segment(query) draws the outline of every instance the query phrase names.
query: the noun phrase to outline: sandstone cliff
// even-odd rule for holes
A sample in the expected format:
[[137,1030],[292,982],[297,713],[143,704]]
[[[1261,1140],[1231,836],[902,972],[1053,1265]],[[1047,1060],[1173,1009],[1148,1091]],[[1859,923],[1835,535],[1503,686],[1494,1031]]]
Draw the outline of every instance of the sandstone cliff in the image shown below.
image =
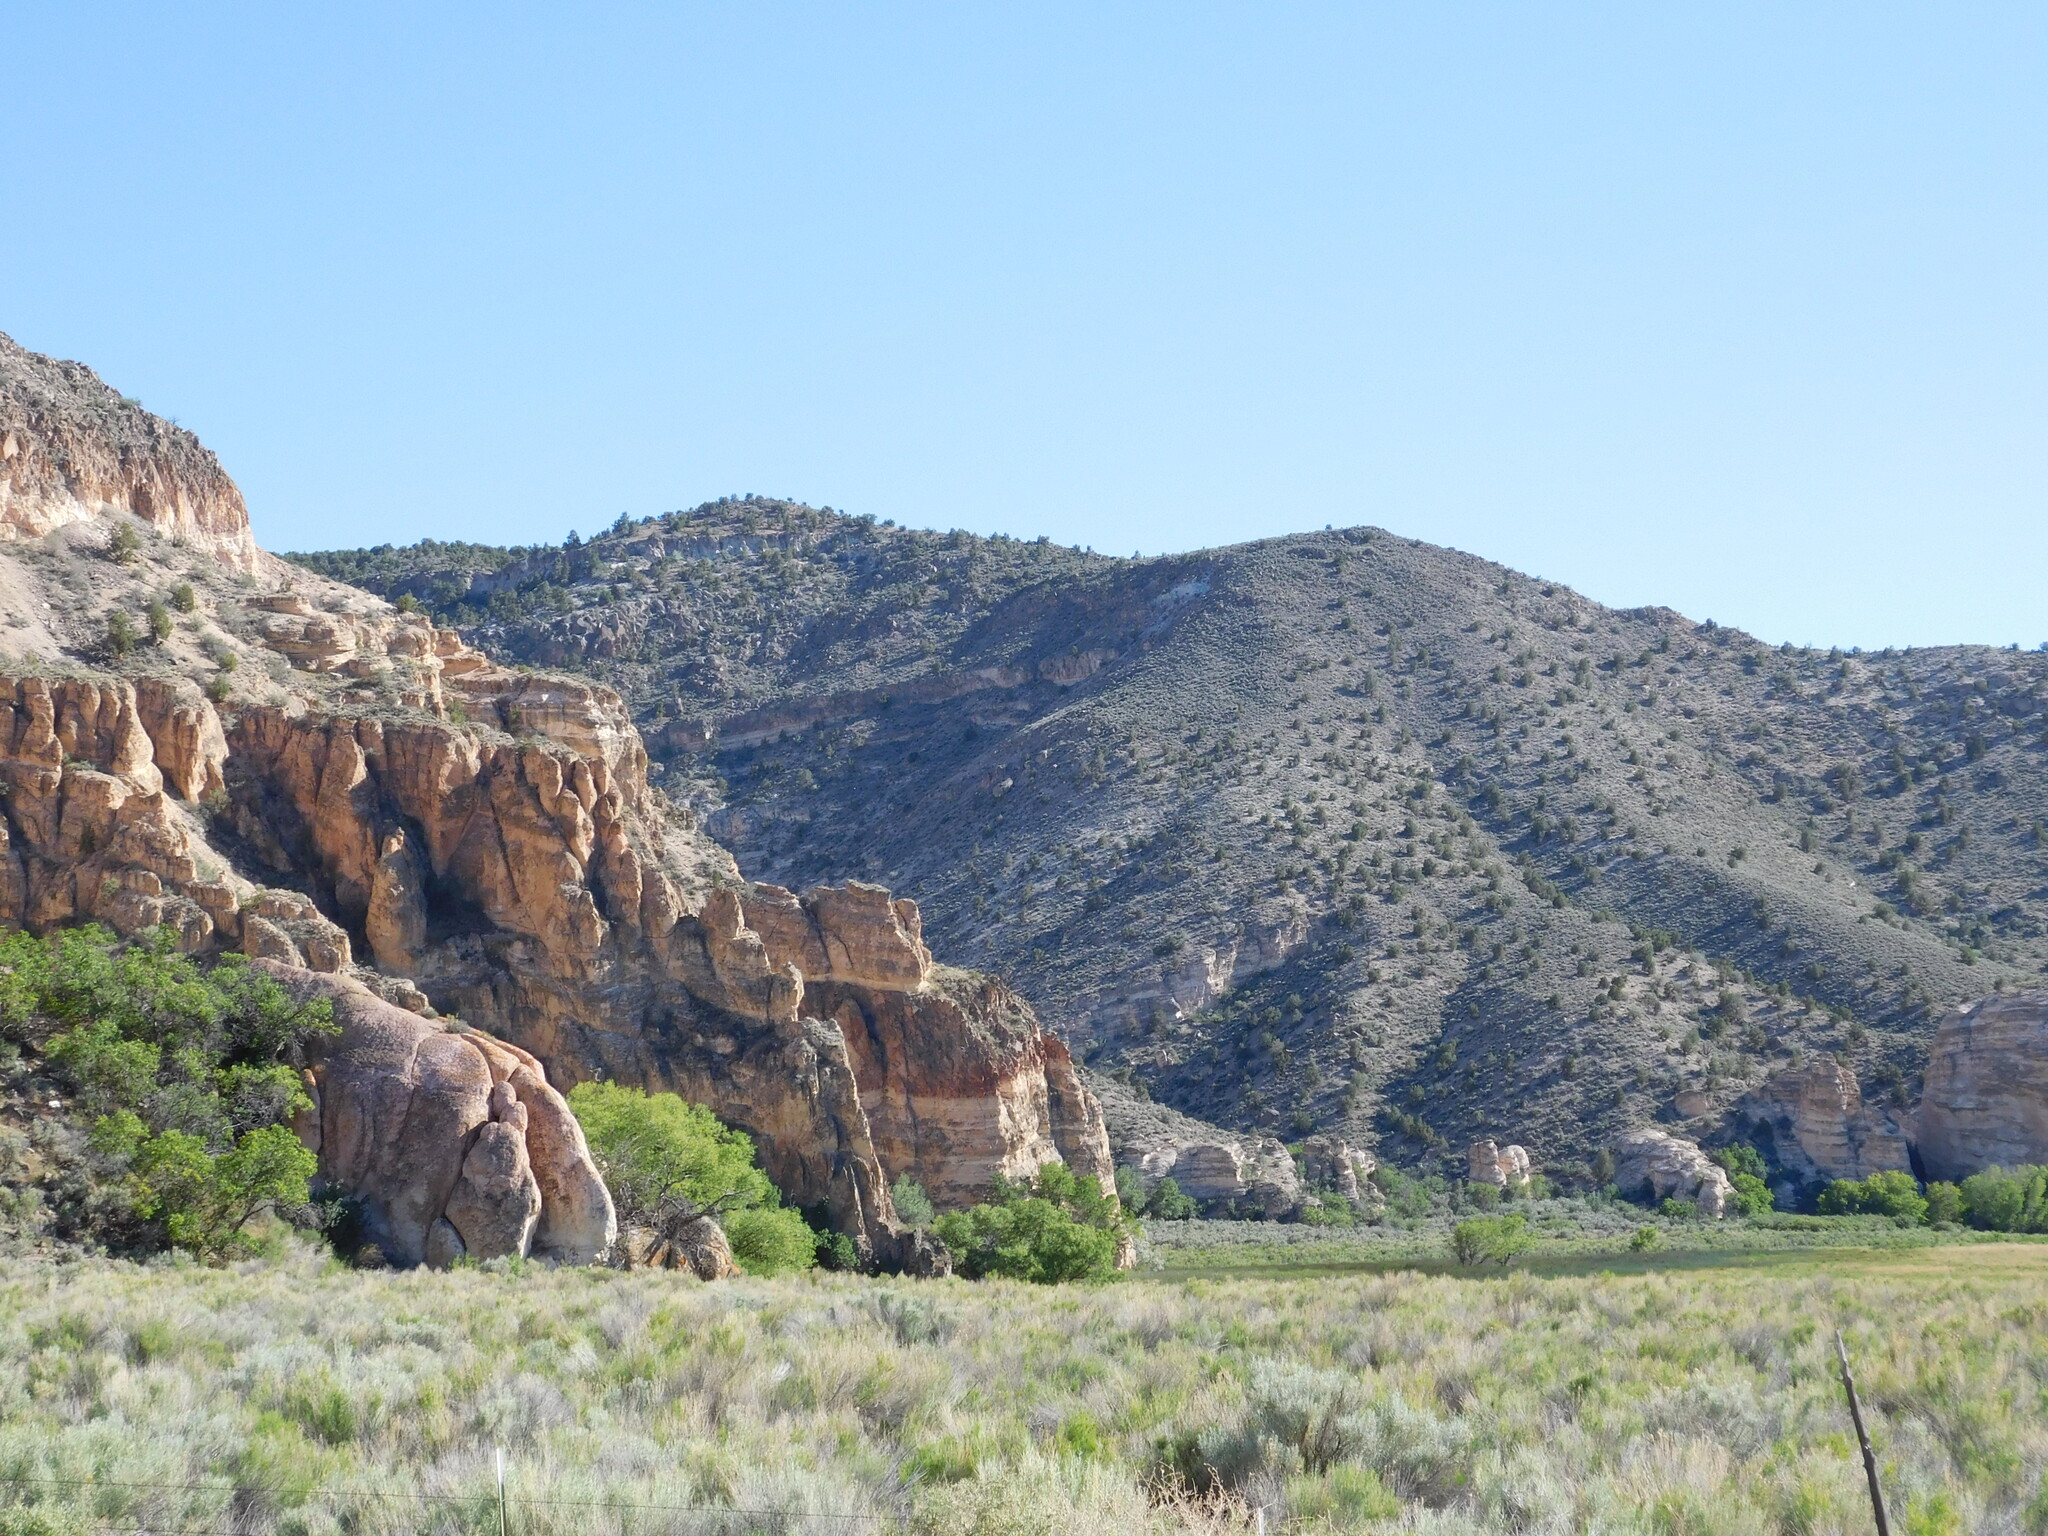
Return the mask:
[[1886,1107],[1865,1102],[1855,1072],[1832,1058],[1822,1058],[1800,1068],[1775,1075],[1742,1100],[1738,1109],[1770,1130],[1778,1164],[1802,1184],[1835,1179],[1862,1179],[1877,1171],[1911,1169],[1907,1138],[1897,1118]]
[[[1100,1114],[1063,1047],[999,981],[933,965],[914,904],[861,884],[794,894],[744,881],[731,857],[649,783],[647,755],[616,694],[590,682],[501,668],[418,616],[262,557],[195,556],[195,531],[233,539],[225,490],[205,523],[145,526],[125,553],[111,531],[132,524],[116,499],[81,497],[63,520],[16,519],[17,545],[0,547],[0,576],[37,608],[6,642],[26,656],[0,668],[0,921],[40,928],[94,918],[126,933],[167,923],[188,950],[228,947],[323,974],[359,974],[379,995],[457,1015],[539,1060],[558,1084],[596,1075],[683,1094],[753,1134],[770,1175],[795,1203],[820,1206],[878,1262],[930,1267],[930,1243],[896,1223],[888,1184],[907,1172],[947,1203],[969,1200],[996,1171],[1021,1175],[1059,1157],[1110,1185],[1111,1163]],[[155,596],[167,633],[125,655],[98,645],[117,612],[137,612]],[[130,463],[129,438],[109,432],[99,448],[108,463]],[[401,1251],[427,1250],[408,1226]]]
[[1926,1177],[1955,1181],[1993,1165],[2048,1164],[2048,991],[1984,998],[1955,1008],[1940,1022],[1931,1050],[1917,1122],[1917,1145]]

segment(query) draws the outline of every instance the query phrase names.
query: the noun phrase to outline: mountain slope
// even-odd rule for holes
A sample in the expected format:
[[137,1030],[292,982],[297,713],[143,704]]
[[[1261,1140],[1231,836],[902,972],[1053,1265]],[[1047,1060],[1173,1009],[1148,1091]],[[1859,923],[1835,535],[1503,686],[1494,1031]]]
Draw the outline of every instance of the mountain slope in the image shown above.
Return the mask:
[[425,603],[500,655],[593,672],[626,695],[677,797],[693,802],[751,875],[793,885],[848,870],[888,881],[919,899],[935,946],[1008,975],[1096,1066],[1206,1119],[1285,1134],[1339,1128],[1397,1160],[1428,1160],[1483,1133],[1521,1141],[1570,1178],[1621,1128],[1660,1116],[1712,1133],[1770,1070],[1818,1053],[1842,1053],[1881,1094],[1908,1100],[1939,1007],[2039,973],[2048,951],[2048,656],[1971,647],[1860,655],[1781,649],[1662,610],[1614,611],[1480,559],[1368,529],[1329,531],[1185,556],[1129,562],[1038,544],[900,529],[758,498],[630,524],[570,548],[508,552],[435,545],[297,557],[324,574]]

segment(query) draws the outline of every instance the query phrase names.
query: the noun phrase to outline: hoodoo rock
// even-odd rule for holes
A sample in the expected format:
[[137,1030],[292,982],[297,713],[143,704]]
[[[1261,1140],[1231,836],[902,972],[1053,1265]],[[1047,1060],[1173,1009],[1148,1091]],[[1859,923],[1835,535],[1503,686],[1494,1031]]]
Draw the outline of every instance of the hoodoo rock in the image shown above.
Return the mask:
[[1927,1177],[1955,1181],[1988,1167],[2048,1163],[2048,991],[1988,997],[1953,1009],[1939,1024],[1929,1057],[1917,1122],[1917,1145]]
[[1835,1179],[1864,1179],[1874,1172],[1910,1169],[1907,1139],[1897,1119],[1885,1107],[1865,1102],[1854,1072],[1832,1058],[1821,1058],[1798,1069],[1777,1074],[1744,1098],[1740,1109],[1770,1130],[1778,1163],[1803,1183]]
[[1635,1195],[1647,1189],[1653,1199],[1677,1198],[1693,1203],[1701,1215],[1716,1219],[1723,1217],[1734,1192],[1727,1174],[1694,1143],[1659,1131],[1645,1129],[1627,1133],[1614,1149],[1616,1186],[1624,1195]]
[[[1062,1045],[1001,982],[934,963],[915,904],[865,883],[794,893],[745,881],[730,855],[649,782],[647,753],[617,694],[590,681],[499,667],[418,614],[282,564],[249,544],[238,492],[190,436],[127,411],[89,372],[0,345],[0,427],[12,445],[0,483],[0,531],[112,562],[109,604],[176,589],[189,612],[149,654],[105,670],[109,615],[44,597],[42,564],[0,553],[0,593],[37,617],[11,641],[55,662],[0,681],[0,921],[38,929],[95,919],[126,935],[163,925],[192,953],[224,948],[348,981],[347,1008],[362,1010],[378,1105],[405,1083],[407,1115],[372,1117],[385,1134],[421,1137],[424,1174],[409,1184],[335,1126],[335,1180],[365,1179],[403,1262],[489,1250],[588,1251],[597,1210],[569,1175],[582,1141],[547,1082],[600,1077],[701,1102],[754,1137],[765,1169],[794,1204],[823,1205],[868,1259],[923,1271],[942,1265],[928,1241],[896,1221],[888,1187],[907,1173],[949,1205],[1058,1159],[1113,1188],[1103,1116]],[[434,1009],[490,1034],[458,1035],[423,1018]],[[155,529],[124,546],[114,536],[132,515]]]
[[1338,1136],[1324,1134],[1307,1137],[1301,1144],[1303,1173],[1311,1187],[1331,1189],[1359,1212],[1374,1212],[1384,1208],[1384,1198],[1370,1180],[1379,1165],[1371,1153],[1353,1146]]
[[300,1001],[322,996],[331,1002],[340,1034],[313,1042],[308,1087],[316,1109],[298,1132],[318,1157],[320,1183],[352,1194],[362,1210],[366,1238],[391,1262],[402,1265],[535,1254],[568,1262],[592,1262],[608,1253],[616,1233],[612,1205],[574,1118],[536,1060],[523,1051],[475,1030],[426,1019],[384,1001],[356,980],[259,960]]
[[1496,1141],[1489,1139],[1475,1142],[1468,1148],[1468,1178],[1472,1184],[1486,1184],[1502,1190],[1527,1184],[1531,1176],[1531,1162],[1526,1150],[1518,1145],[1500,1146]]

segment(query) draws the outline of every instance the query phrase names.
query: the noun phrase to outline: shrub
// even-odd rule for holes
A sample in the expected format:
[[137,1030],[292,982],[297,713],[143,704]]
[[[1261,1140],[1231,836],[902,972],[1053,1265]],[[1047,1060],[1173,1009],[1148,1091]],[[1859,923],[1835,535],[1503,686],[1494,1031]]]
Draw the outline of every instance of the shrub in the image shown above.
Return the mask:
[[180,582],[172,587],[170,593],[170,604],[180,613],[192,613],[196,607],[196,594],[190,582]]
[[817,1263],[817,1237],[795,1209],[778,1206],[726,1210],[719,1219],[726,1233],[736,1263],[749,1274],[766,1276],[810,1269]]
[[1937,1181],[1927,1185],[1925,1192],[1928,1203],[1927,1221],[1931,1225],[1955,1225],[1962,1219],[1964,1207],[1962,1191],[1957,1184]]
[[933,1204],[923,1186],[906,1173],[899,1177],[891,1187],[891,1196],[898,1218],[910,1226],[921,1228],[930,1226],[936,1214]]
[[1047,1283],[1103,1277],[1114,1271],[1123,1214],[1093,1179],[1078,1177],[1063,1164],[1048,1164],[1028,1184],[997,1177],[988,1202],[938,1217],[933,1229],[947,1245],[960,1272],[970,1278],[997,1276]]
[[173,622],[168,608],[161,599],[153,599],[147,608],[147,620],[149,631],[155,643],[161,645],[170,638],[173,628]]
[[797,1212],[781,1210],[780,1193],[756,1164],[752,1138],[721,1123],[710,1110],[669,1093],[649,1093],[614,1083],[586,1082],[573,1087],[567,1099],[586,1135],[593,1158],[613,1197],[621,1226],[645,1226],[661,1239],[675,1241],[690,1224],[708,1215],[718,1219],[733,1247],[735,1261],[754,1274],[810,1267],[817,1243]]
[[118,1198],[95,1205],[98,1217],[120,1226],[102,1233],[139,1247],[177,1246],[214,1259],[245,1250],[244,1229],[264,1208],[304,1207],[315,1163],[287,1126],[307,1101],[298,1078],[309,1039],[334,1030],[329,1002],[296,1003],[274,979],[233,955],[204,970],[159,929],[123,946],[101,927],[89,926],[39,938],[17,933],[0,942],[0,1034],[25,1044],[40,1043],[47,1066],[97,1119],[91,1135],[102,1189]]
[[1929,1205],[1910,1173],[1895,1170],[1876,1173],[1861,1181],[1835,1180],[1819,1196],[1818,1209],[1822,1215],[1871,1214],[1887,1216],[1902,1225],[1917,1225],[1927,1221]]
[[1490,1263],[1506,1266],[1533,1245],[1533,1238],[1527,1230],[1526,1217],[1515,1215],[1476,1218],[1457,1224],[1451,1233],[1451,1247],[1454,1258],[1461,1265],[1469,1267]]
[[1629,1246],[1631,1251],[1642,1253],[1654,1251],[1662,1245],[1662,1235],[1658,1228],[1650,1225],[1644,1225],[1637,1228],[1630,1238]]
[[132,651],[138,639],[138,635],[132,620],[124,610],[116,609],[109,617],[107,627],[107,643],[110,650],[116,657],[125,657]]
[[117,523],[109,540],[107,550],[110,557],[121,563],[131,563],[136,559],[140,546],[140,539],[132,525],[124,521]]

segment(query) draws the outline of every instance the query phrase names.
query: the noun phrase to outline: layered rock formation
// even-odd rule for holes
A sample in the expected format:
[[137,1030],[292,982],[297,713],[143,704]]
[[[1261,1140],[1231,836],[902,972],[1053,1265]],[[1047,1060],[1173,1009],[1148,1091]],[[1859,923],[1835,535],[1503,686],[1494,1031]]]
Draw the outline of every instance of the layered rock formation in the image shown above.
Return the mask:
[[1777,1074],[1744,1098],[1739,1109],[1770,1131],[1778,1163],[1801,1184],[1834,1179],[1862,1179],[1877,1171],[1911,1169],[1907,1137],[1897,1118],[1883,1106],[1865,1102],[1855,1073],[1833,1058],[1821,1058],[1801,1068]]
[[1628,1133],[1614,1146],[1615,1184],[1624,1195],[1635,1196],[1647,1189],[1651,1199],[1677,1198],[1694,1204],[1702,1216],[1718,1219],[1724,1215],[1734,1192],[1727,1174],[1694,1143],[1662,1132],[1644,1129]]
[[424,1018],[376,997],[361,981],[268,961],[257,962],[300,1000],[320,995],[330,999],[340,1034],[312,1042],[306,1087],[314,1108],[296,1129],[319,1158],[319,1183],[354,1196],[362,1212],[365,1236],[391,1263],[448,1265],[458,1259],[534,1255],[578,1264],[606,1257],[616,1236],[613,1206],[574,1117],[534,1056],[482,1032]]
[[1942,1019],[1931,1048],[1917,1120],[1917,1145],[1926,1177],[1955,1181],[1988,1167],[2048,1163],[2048,991],[1993,996],[1959,1006]]
[[109,388],[89,368],[32,354],[0,334],[0,540],[37,539],[66,524],[102,518],[110,512],[132,514],[164,533],[246,570],[256,570],[258,555],[241,492],[195,435],[159,418]]
[[[77,559],[105,559],[96,598],[48,620],[36,668],[69,674],[0,676],[0,922],[42,927],[95,918],[126,934],[165,923],[188,950],[228,947],[323,974],[357,973],[382,996],[459,1015],[543,1062],[557,1083],[599,1075],[700,1101],[755,1136],[766,1169],[793,1202],[820,1206],[877,1261],[929,1268],[931,1243],[895,1222],[888,1184],[909,1173],[947,1204],[973,1198],[996,1172],[1020,1176],[1061,1157],[1110,1186],[1112,1166],[1100,1114],[1062,1046],[1000,982],[933,964],[914,904],[867,885],[792,893],[744,881],[730,856],[648,783],[646,752],[614,693],[590,682],[500,668],[424,620],[354,591],[257,558],[254,578],[148,535],[129,561],[107,559],[112,511],[81,499],[96,519],[59,524],[20,559],[0,553],[0,577],[40,595]],[[177,584],[190,591],[161,642],[123,660],[94,651],[110,610]],[[494,1134],[474,1192],[444,1195],[481,1212],[522,1183],[510,1133]],[[398,1253],[426,1257],[434,1222],[406,1219]],[[217,667],[204,693],[190,678]],[[126,438],[102,446],[119,462]]]

